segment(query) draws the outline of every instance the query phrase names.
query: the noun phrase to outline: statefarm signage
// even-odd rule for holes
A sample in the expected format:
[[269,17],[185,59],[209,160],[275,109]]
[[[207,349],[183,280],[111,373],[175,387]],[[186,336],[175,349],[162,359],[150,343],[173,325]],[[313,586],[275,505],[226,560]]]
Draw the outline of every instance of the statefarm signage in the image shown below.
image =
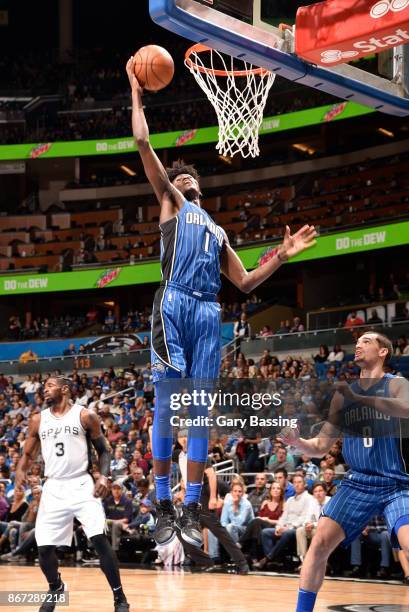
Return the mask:
[[325,0],[325,1],[298,9],[296,19],[296,33],[295,48],[296,54],[309,62],[324,66],[333,66],[366,56],[370,53],[378,53],[396,46],[409,43],[409,0],[362,0],[358,3],[353,0]]

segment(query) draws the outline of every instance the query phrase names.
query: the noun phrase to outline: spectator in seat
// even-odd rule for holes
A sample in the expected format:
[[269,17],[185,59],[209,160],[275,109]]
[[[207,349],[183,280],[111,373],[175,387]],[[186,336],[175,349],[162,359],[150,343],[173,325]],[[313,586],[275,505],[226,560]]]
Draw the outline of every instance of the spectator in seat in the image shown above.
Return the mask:
[[143,460],[142,455],[139,450],[135,450],[133,454],[133,461],[137,463],[135,464],[140,467],[143,471],[145,476],[147,476],[149,472],[149,466],[148,462],[144,459]]
[[402,294],[400,290],[398,285],[396,283],[392,285],[392,290],[389,292],[388,299],[396,300],[400,300],[402,298]]
[[0,483],[0,522],[4,520],[8,513],[10,507],[7,499],[5,496],[5,492],[6,488],[5,483],[1,482]]
[[408,344],[406,336],[403,335],[398,338],[396,345],[395,352],[394,354],[398,356],[407,355],[409,355],[409,344]]
[[110,310],[109,310],[104,320],[103,332],[104,331],[108,333],[112,333],[114,331],[115,327],[115,322],[116,324],[115,318],[112,311]]
[[118,551],[119,549],[120,539],[123,531],[126,530],[129,524],[132,520],[132,502],[124,493],[124,489],[121,482],[117,481],[112,484],[111,491],[111,495],[103,501],[106,516],[108,529],[111,536],[113,550]]
[[335,344],[337,345],[334,345],[333,350],[329,353],[328,357],[328,361],[331,362],[342,362],[344,358],[344,352],[339,344]]
[[63,355],[65,356],[76,355],[77,351],[74,343],[70,343],[68,348],[63,351]]
[[142,528],[149,532],[153,532],[155,525],[155,520],[152,514],[153,505],[150,499],[145,498],[141,500],[138,513],[136,517],[130,522],[128,526],[127,531],[131,533],[135,533]]
[[5,474],[5,478],[9,478],[9,467],[7,461],[6,455],[4,454],[0,454],[0,471],[4,473]]
[[236,340],[236,359],[240,349],[241,340],[245,338],[250,338],[251,334],[251,327],[247,319],[247,314],[244,312],[242,312],[238,321],[234,325],[234,336]]
[[11,339],[18,340],[20,339],[21,329],[21,323],[19,317],[15,316],[11,316],[9,319],[9,338]]
[[383,516],[374,516],[373,518],[357,539],[352,542],[351,547],[351,562],[352,568],[351,577],[362,577],[362,545],[365,544],[371,545],[381,549],[381,557],[380,568],[377,573],[377,577],[383,579],[387,579],[390,573],[390,569],[392,548],[386,524]]
[[367,321],[367,323],[372,324],[379,324],[383,323],[382,319],[378,316],[376,308],[371,311],[371,316]]
[[120,429],[120,428],[119,424],[115,423],[114,423],[110,432],[107,436],[109,443],[114,446],[114,445],[119,443],[125,438],[125,434]]
[[48,318],[44,318],[40,325],[40,337],[43,338],[48,338],[50,335],[50,325],[49,320]]
[[294,317],[292,326],[290,328],[289,332],[292,333],[303,332],[305,328],[301,321],[300,317]]
[[35,353],[30,349],[21,354],[19,358],[19,363],[25,364],[31,362],[37,362],[38,360],[38,355]]
[[278,468],[274,473],[274,480],[279,483],[284,492],[284,500],[287,501],[291,497],[295,495],[295,490],[292,484],[288,480],[288,471],[284,468]]
[[278,329],[275,331],[276,335],[285,334],[289,333],[290,328],[289,323],[287,326],[288,321],[286,321],[282,320],[281,322],[280,320],[280,325]]
[[120,447],[116,447],[114,457],[111,461],[111,470],[112,478],[116,480],[118,477],[123,476],[127,473],[128,464],[124,456],[124,450]]
[[326,488],[324,484],[319,482],[315,482],[312,488],[312,495],[314,499],[311,504],[310,514],[305,523],[297,528],[296,532],[297,550],[297,554],[302,563],[306,554],[309,543],[316,532],[319,517],[324,506],[331,498],[326,494]]
[[313,358],[315,363],[324,363],[328,360],[329,352],[327,345],[321,345],[320,344],[319,351],[316,355],[312,355]]
[[133,464],[131,466],[131,474],[123,481],[123,485],[126,489],[131,491],[134,498],[138,490],[138,486],[141,481],[145,480],[144,473],[141,467]]
[[286,549],[290,548],[295,551],[296,539],[296,529],[303,525],[311,519],[311,507],[313,503],[313,499],[306,489],[306,484],[303,476],[295,475],[293,481],[295,495],[286,502],[283,513],[279,519],[275,528],[268,528],[262,531],[261,538],[265,556],[257,565],[257,569],[262,569],[266,566],[268,562],[278,558]]
[[25,490],[21,487],[16,487],[14,490],[13,500],[7,516],[7,521],[0,522],[0,531],[1,535],[0,540],[0,550],[4,547],[7,542],[11,543],[9,538],[13,521],[21,521],[28,508],[28,504],[25,498]]
[[237,482],[232,485],[229,498],[225,500],[222,511],[221,518],[221,523],[226,529],[229,534],[236,543],[238,542],[240,537],[245,531],[250,521],[254,519],[254,513],[250,502],[244,497],[245,489],[241,483]]
[[279,519],[283,512],[284,504],[284,492],[278,482],[273,482],[271,485],[268,498],[263,501],[257,517],[250,522],[245,532],[240,539],[240,543],[242,547],[247,546],[250,548],[250,554],[254,565],[260,557],[261,543],[261,532],[267,528],[275,527]]
[[346,329],[347,328],[351,328],[364,325],[365,322],[362,318],[358,317],[356,311],[352,311],[348,316],[346,321],[344,325]]
[[323,471],[321,480],[325,485],[327,490],[327,494],[330,498],[331,497],[336,494],[337,486],[334,481],[335,476],[335,472],[333,468],[331,467],[326,467]]
[[258,473],[255,477],[255,486],[247,496],[248,501],[251,503],[255,515],[258,514],[262,504],[268,495],[268,491],[266,487],[267,482],[267,478],[266,474],[262,473]]
[[273,336],[273,332],[270,326],[269,325],[265,325],[259,333],[260,337],[269,337]]
[[275,457],[274,456],[270,457],[268,464],[268,471],[275,472],[279,468],[283,468],[289,472],[294,471],[294,462],[288,460],[286,447],[282,446],[277,449]]
[[222,442],[220,438],[216,437],[209,441],[209,457],[213,464],[218,463],[225,459],[224,452],[224,447]]
[[313,463],[310,457],[305,454],[301,455],[301,462],[297,465],[297,469],[302,469],[305,474],[305,479],[308,481],[317,479],[319,475],[319,467]]
[[335,474],[335,475],[344,474],[345,470],[344,466],[340,463],[338,459],[337,454],[330,450],[324,458],[326,463],[327,468],[332,468]]
[[11,548],[12,550],[22,545],[24,538],[23,536],[29,532],[34,528],[41,499],[42,491],[41,485],[33,486],[32,493],[32,499],[29,503],[26,511],[22,517],[21,521],[11,521],[8,526],[12,528],[10,534]]
[[345,374],[347,378],[354,377],[356,377],[359,373],[359,369],[357,365],[356,365],[354,361],[350,361],[345,364],[342,364],[340,371],[340,373],[341,373]]
[[133,503],[134,507],[138,507],[142,499],[149,499],[154,502],[155,498],[155,492],[153,488],[151,491],[149,480],[146,478],[142,478],[138,483],[136,487],[136,491],[134,496]]

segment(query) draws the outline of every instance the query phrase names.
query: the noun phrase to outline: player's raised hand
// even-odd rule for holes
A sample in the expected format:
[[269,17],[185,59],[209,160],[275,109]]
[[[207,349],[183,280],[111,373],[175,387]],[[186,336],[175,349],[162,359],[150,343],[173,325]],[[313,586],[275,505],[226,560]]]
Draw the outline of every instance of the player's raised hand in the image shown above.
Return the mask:
[[135,61],[132,55],[127,62],[126,66],[126,70],[130,84],[131,88],[133,94],[138,92],[141,96],[144,90],[139,83],[135,75],[135,69],[134,71]]
[[310,248],[316,244],[317,233],[314,226],[305,225],[292,236],[289,226],[287,224],[285,231],[283,242],[284,251],[289,258],[293,257],[308,248]]
[[108,480],[106,476],[100,476],[100,477],[95,484],[94,492],[94,496],[99,498],[103,498],[107,496],[108,492]]
[[285,427],[283,428],[280,433],[277,437],[278,441],[286,445],[286,446],[290,446],[297,447],[297,443],[300,438],[300,431],[297,425],[297,428]]

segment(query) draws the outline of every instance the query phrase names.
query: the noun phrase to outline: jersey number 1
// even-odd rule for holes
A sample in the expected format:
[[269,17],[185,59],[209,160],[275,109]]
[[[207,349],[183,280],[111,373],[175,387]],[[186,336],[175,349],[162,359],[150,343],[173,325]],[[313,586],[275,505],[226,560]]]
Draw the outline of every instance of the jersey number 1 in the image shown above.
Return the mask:
[[210,235],[209,231],[208,233],[207,231],[205,234],[205,242],[204,249],[207,254],[209,251]]
[[56,450],[56,456],[60,457],[64,455],[65,454],[64,443],[60,442],[55,444]]

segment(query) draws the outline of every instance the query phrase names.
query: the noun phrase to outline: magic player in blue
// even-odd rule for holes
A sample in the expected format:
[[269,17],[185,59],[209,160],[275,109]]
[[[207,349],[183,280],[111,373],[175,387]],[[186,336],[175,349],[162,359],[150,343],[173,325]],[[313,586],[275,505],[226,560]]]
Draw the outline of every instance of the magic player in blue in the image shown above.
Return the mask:
[[[149,131],[142,105],[142,90],[134,74],[134,61],[132,57],[127,64],[127,71],[132,91],[132,129],[147,177],[160,204],[161,260],[162,281],[155,295],[152,319],[151,359],[155,385],[155,412],[152,435],[152,443],[158,519],[154,536],[157,544],[165,544],[173,540],[176,525],[183,540],[200,547],[202,540],[199,518],[199,501],[203,476],[208,454],[208,436],[207,427],[197,429],[194,435],[189,431],[186,494],[181,516],[177,519],[171,500],[170,476],[172,445],[171,415],[166,382],[178,379],[189,379],[214,381],[218,378],[221,360],[221,324],[220,307],[216,300],[220,287],[221,270],[242,292],[250,292],[279,268],[281,264],[315,243],[316,229],[307,225],[292,236],[287,225],[283,243],[275,254],[262,266],[248,273],[229,244],[225,233],[202,208],[200,201],[201,194],[196,171],[192,166],[175,166],[167,172],[149,143]],[[202,405],[195,414],[208,415],[207,406]]]
[[384,373],[384,362],[392,356],[392,344],[386,336],[373,332],[367,332],[359,338],[356,344],[355,361],[360,368],[360,379],[351,385],[345,382],[336,383],[336,391],[331,402],[329,418],[317,437],[308,440],[300,438],[297,430],[285,432],[281,437],[282,441],[295,447],[310,456],[321,457],[328,452],[339,432],[335,423],[340,423],[344,433],[342,453],[350,469],[345,476],[335,496],[324,506],[317,530],[303,564],[301,573],[297,612],[312,612],[317,594],[323,582],[327,560],[332,551],[342,542],[347,545],[357,538],[374,515],[384,515],[393,547],[400,547],[409,561],[409,441],[408,437],[409,413],[409,383],[407,379]]

